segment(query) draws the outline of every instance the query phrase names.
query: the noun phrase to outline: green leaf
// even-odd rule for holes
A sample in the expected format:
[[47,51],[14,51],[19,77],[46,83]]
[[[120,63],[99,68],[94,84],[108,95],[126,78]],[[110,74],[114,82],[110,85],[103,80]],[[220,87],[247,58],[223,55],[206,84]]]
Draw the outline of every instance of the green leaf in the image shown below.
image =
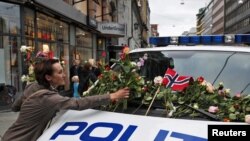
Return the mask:
[[229,109],[229,110],[231,113],[235,112],[235,110],[234,106],[231,106]]
[[110,62],[116,63],[120,62],[117,60],[112,58],[111,57]]
[[127,66],[122,67],[124,68],[125,73],[129,73],[130,72],[130,68],[131,67]]
[[181,99],[183,98],[179,98],[178,101],[179,104],[184,104],[185,102],[185,101]]
[[148,98],[147,96],[145,100],[147,101],[151,101],[152,99],[152,97],[150,95]]
[[249,105],[246,109],[247,112],[250,112],[250,107]]
[[229,119],[232,120],[236,120],[237,119],[236,114],[230,113],[229,115]]
[[159,92],[157,95],[157,99],[159,99],[163,98],[164,94],[163,92]]

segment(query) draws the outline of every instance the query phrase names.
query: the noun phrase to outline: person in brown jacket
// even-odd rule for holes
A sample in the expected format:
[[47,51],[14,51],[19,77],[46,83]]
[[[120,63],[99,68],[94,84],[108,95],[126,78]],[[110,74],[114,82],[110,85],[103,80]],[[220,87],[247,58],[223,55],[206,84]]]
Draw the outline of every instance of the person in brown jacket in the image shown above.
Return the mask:
[[83,110],[88,108],[92,108],[98,106],[129,97],[129,88],[124,88],[119,90],[113,93],[93,96],[85,97],[79,99],[61,96],[56,89],[57,87],[65,84],[65,75],[63,69],[58,60],[52,59],[46,59],[36,64],[34,71],[37,82],[32,83],[26,86],[23,95],[16,101],[12,107],[14,111],[20,111],[19,115],[17,119],[13,124],[5,133],[3,136],[2,141],[35,141],[42,134],[50,120],[54,117],[55,113],[61,109],[66,109]]

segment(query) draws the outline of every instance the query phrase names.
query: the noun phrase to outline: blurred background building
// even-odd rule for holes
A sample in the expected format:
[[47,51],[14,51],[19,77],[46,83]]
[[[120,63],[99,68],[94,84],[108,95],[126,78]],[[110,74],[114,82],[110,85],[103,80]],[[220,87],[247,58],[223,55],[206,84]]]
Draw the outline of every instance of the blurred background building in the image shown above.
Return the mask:
[[91,58],[99,60],[102,52],[107,52],[107,61],[112,57],[116,58],[122,46],[127,45],[132,49],[136,48],[147,47],[148,45],[148,41],[150,24],[150,9],[148,4],[148,0],[0,0],[0,58],[1,62],[0,77],[0,83],[8,84],[17,87],[18,91],[21,91],[23,87],[23,83],[21,81],[21,76],[27,73],[27,67],[23,60],[25,59],[20,52],[21,45],[29,46],[34,49],[34,53],[43,50],[43,46],[48,46],[54,56],[65,62],[65,66],[67,82],[65,89],[69,89],[69,68],[71,67],[73,59],[78,58],[82,60],[82,62]]
[[201,8],[196,16],[197,18],[197,24],[196,26],[197,30],[196,34],[198,35],[219,34],[246,34],[250,33],[250,0],[211,0],[209,4],[205,7]]

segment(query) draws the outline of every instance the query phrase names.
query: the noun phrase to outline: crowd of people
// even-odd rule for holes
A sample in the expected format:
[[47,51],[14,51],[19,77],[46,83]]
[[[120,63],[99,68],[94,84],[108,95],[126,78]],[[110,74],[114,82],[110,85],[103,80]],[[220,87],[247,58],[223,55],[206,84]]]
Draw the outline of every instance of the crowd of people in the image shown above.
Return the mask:
[[71,82],[70,87],[72,92],[73,90],[73,97],[79,97],[82,93],[88,89],[89,85],[89,81],[93,82],[94,83],[97,79],[98,77],[101,73],[100,69],[97,65],[95,60],[94,59],[90,59],[82,65],[81,62],[79,59],[75,59],[74,58],[72,67],[70,69],[70,78]]

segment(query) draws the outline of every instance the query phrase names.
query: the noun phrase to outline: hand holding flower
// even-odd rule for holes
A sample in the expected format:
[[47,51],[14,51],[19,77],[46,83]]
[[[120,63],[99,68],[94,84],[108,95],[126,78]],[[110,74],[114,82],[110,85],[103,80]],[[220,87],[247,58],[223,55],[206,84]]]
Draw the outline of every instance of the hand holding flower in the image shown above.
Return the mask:
[[129,98],[129,92],[130,92],[129,88],[126,87],[126,88],[121,89],[115,92],[110,94],[110,97],[111,101],[119,101],[121,99],[125,98]]

